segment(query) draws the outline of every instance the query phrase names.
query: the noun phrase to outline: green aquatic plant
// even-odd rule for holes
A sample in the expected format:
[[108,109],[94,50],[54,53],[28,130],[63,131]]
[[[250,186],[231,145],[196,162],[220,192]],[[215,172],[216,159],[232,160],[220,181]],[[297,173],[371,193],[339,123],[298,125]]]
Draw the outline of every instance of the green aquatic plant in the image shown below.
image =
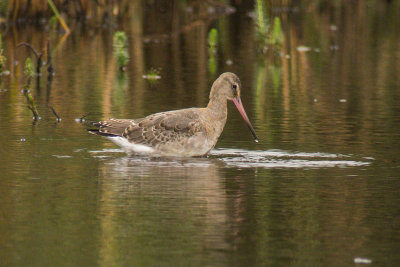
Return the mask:
[[33,115],[33,118],[36,122],[36,120],[40,119],[40,117],[36,107],[35,101],[29,89],[23,89],[23,92],[26,98],[27,102],[27,108],[31,110]]
[[209,71],[212,77],[215,77],[216,72],[217,68],[217,59],[216,59],[218,40],[218,30],[214,28],[212,28],[209,33],[208,36],[208,47],[209,45],[208,52],[208,57],[209,55],[208,61],[208,65]]
[[275,46],[279,47],[283,41],[283,33],[282,28],[281,21],[279,17],[275,17],[271,23],[268,17],[266,8],[263,0],[257,0],[255,3],[255,16],[254,16],[256,31],[257,32],[256,36],[262,51],[267,51],[270,46]]
[[159,69],[151,68],[147,73],[142,76],[144,79],[155,80],[161,79],[160,72],[160,70]]
[[268,43],[271,45],[274,45],[279,46],[282,44],[283,40],[283,33],[281,23],[281,21],[279,17],[275,17],[274,19],[274,23],[272,29],[272,33],[271,31],[270,35],[268,39]]
[[33,66],[31,65],[33,65],[32,61],[30,57],[28,57],[25,61],[24,74],[29,77],[29,78],[34,76],[35,74],[34,69],[33,71]]
[[218,30],[216,28],[212,28],[209,33],[208,36],[208,44],[210,48],[212,48],[216,49],[218,42]]
[[269,29],[269,22],[268,20],[266,8],[263,0],[256,0],[255,5],[255,23],[258,37],[261,39],[265,39],[267,35],[267,33]]
[[0,32],[0,73],[3,73],[5,65],[6,59],[5,54],[4,56],[4,51],[2,41],[2,36]]
[[151,83],[155,83],[160,79],[161,79],[160,71],[159,69],[151,68],[147,73],[142,75],[142,78],[147,80]]
[[113,53],[119,67],[120,71],[124,71],[125,67],[129,60],[129,55],[127,49],[127,37],[124,31],[118,31],[114,34],[113,39]]
[[40,119],[39,113],[38,113],[34,99],[30,91],[31,83],[31,78],[36,75],[33,69],[31,57],[28,57],[25,61],[24,73],[27,77],[27,81],[22,90],[26,98],[27,102],[27,108],[31,110],[33,115],[33,118],[36,122],[36,120]]
[[[36,61],[36,72],[37,73],[33,72],[32,61],[30,58],[28,63],[27,61],[26,64],[30,64],[30,70],[32,70],[33,74],[35,74],[38,76],[42,75],[41,74],[41,70],[43,62],[42,59],[43,53],[35,49],[31,44],[24,42],[20,43],[16,46],[18,48],[23,46],[28,48],[35,56],[37,60]],[[26,68],[29,66],[25,65],[25,69]],[[30,75],[26,74],[29,76],[33,76],[34,75]]]

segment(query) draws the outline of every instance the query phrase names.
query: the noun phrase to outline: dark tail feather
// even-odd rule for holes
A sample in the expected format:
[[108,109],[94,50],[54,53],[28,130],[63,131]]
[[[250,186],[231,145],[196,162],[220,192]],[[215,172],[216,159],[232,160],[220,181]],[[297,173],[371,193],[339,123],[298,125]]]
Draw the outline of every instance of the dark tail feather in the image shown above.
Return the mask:
[[103,136],[107,137],[111,137],[120,136],[118,135],[117,135],[109,133],[100,132],[100,129],[93,128],[91,127],[95,127],[99,128],[103,126],[99,121],[86,120],[85,117],[89,115],[91,113],[88,113],[86,114],[80,118],[76,119],[76,121],[85,125],[88,127],[87,131],[89,132],[87,133]]
[[99,122],[97,121],[88,120],[80,118],[78,118],[74,120],[77,122],[82,124],[88,127],[99,127],[101,126]]
[[101,125],[101,123],[97,121],[90,121],[90,125],[94,126],[95,127],[100,127]]
[[108,137],[117,137],[118,135],[107,133],[103,133],[98,130],[100,129],[88,129],[88,132],[92,134],[103,136]]
[[97,121],[85,120],[84,123],[85,125],[90,126],[96,127],[100,127],[102,125]]

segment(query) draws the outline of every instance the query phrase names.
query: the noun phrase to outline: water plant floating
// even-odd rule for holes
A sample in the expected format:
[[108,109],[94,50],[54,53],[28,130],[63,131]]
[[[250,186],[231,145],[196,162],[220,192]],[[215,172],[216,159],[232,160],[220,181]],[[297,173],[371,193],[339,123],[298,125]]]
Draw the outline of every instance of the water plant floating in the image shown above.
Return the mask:
[[148,70],[148,73],[142,75],[142,78],[147,80],[154,81],[161,79],[160,70],[153,68],[151,68],[149,72]]

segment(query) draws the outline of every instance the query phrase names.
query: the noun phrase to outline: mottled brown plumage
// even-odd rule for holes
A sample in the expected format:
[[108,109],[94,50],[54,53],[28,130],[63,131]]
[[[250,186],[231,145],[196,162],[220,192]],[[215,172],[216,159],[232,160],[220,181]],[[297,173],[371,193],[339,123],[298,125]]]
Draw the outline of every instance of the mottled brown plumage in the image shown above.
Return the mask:
[[158,156],[202,156],[208,153],[215,145],[224,127],[227,117],[227,100],[233,100],[254,136],[257,142],[257,138],[244,110],[240,98],[240,80],[234,73],[223,73],[213,84],[210,94],[210,100],[206,108],[190,108],[153,114],[141,119],[112,119],[98,122],[94,125],[100,128],[95,133],[109,137],[109,138],[128,152],[157,155]]

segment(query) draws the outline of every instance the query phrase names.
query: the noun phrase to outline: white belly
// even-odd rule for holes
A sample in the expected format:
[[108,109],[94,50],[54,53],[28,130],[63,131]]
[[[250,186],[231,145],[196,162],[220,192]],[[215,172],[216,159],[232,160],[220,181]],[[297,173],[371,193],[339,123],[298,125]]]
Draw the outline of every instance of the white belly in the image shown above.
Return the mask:
[[142,154],[152,154],[154,151],[155,150],[151,147],[145,145],[130,143],[126,138],[122,137],[108,137],[109,141],[110,140],[122,148],[125,152],[129,153]]

